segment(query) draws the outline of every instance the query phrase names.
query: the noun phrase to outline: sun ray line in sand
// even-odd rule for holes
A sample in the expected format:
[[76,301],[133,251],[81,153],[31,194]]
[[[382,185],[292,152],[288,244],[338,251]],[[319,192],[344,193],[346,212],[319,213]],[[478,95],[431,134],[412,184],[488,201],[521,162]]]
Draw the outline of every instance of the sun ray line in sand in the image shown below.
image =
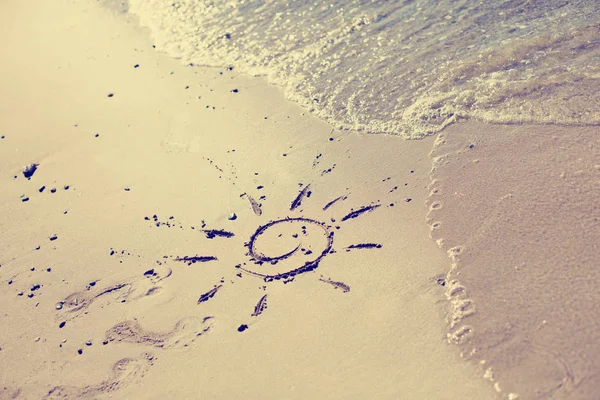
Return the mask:
[[347,220],[356,218],[360,216],[365,213],[370,212],[381,206],[379,204],[375,204],[373,205],[364,206],[356,210],[352,211],[343,217],[341,220],[343,222]]
[[323,211],[325,211],[335,204],[340,201],[343,201],[347,199],[347,195],[343,195],[334,199],[329,202],[323,207]]
[[256,216],[261,216],[262,214],[262,209],[260,204],[250,195],[246,193],[245,193],[240,196],[246,196],[250,204],[253,211]]
[[297,208],[301,206],[302,201],[306,198],[310,197],[312,193],[310,190],[310,184],[308,184],[299,192],[297,196],[292,202],[290,206],[290,211],[294,211]]
[[261,315],[267,308],[267,300],[268,294],[264,294],[260,299],[254,308],[254,312],[250,315],[254,317]]
[[350,286],[342,282],[338,281],[334,281],[329,278],[325,279],[321,276],[318,280],[321,282],[326,283],[330,285],[336,289],[341,289],[343,293],[351,292],[350,291]]
[[186,263],[189,265],[191,265],[195,263],[203,263],[213,261],[217,261],[218,259],[217,257],[213,256],[201,256],[195,255],[197,256],[187,256],[179,257],[175,258],[175,261],[180,262]]
[[230,238],[234,236],[234,233],[221,229],[211,229],[207,230],[202,230],[205,234],[208,239],[212,239],[217,237]]
[[353,244],[346,247],[346,251],[349,251],[353,249],[379,249],[383,247],[383,245],[376,243],[362,243],[358,244]]
[[207,301],[215,296],[217,292],[221,289],[223,285],[221,284],[222,285],[217,285],[212,289],[207,292],[200,295],[197,302],[199,304]]

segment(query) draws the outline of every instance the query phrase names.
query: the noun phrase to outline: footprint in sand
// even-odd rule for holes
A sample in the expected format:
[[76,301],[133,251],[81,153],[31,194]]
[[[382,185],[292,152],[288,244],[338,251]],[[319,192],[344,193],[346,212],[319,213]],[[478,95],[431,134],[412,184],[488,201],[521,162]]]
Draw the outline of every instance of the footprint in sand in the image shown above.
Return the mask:
[[46,400],[71,399],[94,399],[104,394],[110,394],[131,384],[139,381],[153,364],[154,360],[154,356],[150,353],[143,353],[139,358],[125,358],[118,361],[113,365],[111,376],[98,384],[81,387],[69,386],[57,386],[50,390],[47,395],[42,398]]
[[210,330],[213,324],[213,317],[206,317],[202,319],[195,317],[188,317],[177,322],[175,326],[171,331],[163,332],[154,332],[146,330],[135,320],[125,321],[118,324],[109,329],[105,335],[105,342],[109,342],[118,343],[122,342],[145,345],[163,349],[180,348],[187,347],[199,337]]
[[161,290],[160,282],[168,277],[173,273],[170,268],[163,266],[158,266],[145,272],[140,276],[134,277],[122,282],[117,283],[104,287],[90,287],[89,290],[73,293],[57,304],[59,311],[56,317],[56,321],[69,321],[86,314],[89,306],[99,300],[103,300],[107,303],[114,302],[123,302],[135,300],[156,294]]

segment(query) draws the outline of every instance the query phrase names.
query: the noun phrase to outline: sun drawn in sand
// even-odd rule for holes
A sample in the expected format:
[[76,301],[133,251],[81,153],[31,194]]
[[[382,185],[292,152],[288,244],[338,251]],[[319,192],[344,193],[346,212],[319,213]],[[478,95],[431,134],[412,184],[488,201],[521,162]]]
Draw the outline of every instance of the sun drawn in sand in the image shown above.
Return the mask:
[[[323,259],[330,254],[336,253],[333,247],[336,229],[340,229],[339,225],[334,227],[325,222],[302,216],[286,216],[286,217],[270,221],[258,227],[245,243],[247,260],[235,266],[238,276],[245,274],[261,279],[266,283],[277,281],[289,283],[301,275],[316,270]],[[311,196],[311,185],[304,186],[290,204],[289,212],[296,212],[305,200]],[[378,208],[381,204],[369,204],[348,212],[341,218],[341,222],[356,218]],[[216,261],[216,256],[192,256],[176,257],[176,261],[189,263]],[[202,303],[212,299],[225,284],[224,280],[210,290],[200,295],[197,303]],[[204,231],[208,238],[231,238],[236,234],[224,230],[212,229]],[[329,284],[345,293],[350,292],[350,287],[344,283],[320,277],[319,280]],[[258,300],[251,316],[258,316],[266,309],[267,293]],[[244,194],[257,217],[262,215],[262,207],[251,195]],[[370,243],[348,245],[346,249],[382,248],[382,244]],[[347,196],[339,196],[323,206],[323,211],[327,210],[336,203],[347,199]],[[243,324],[237,330],[244,331],[248,326]],[[331,218],[332,223],[337,220]]]
[[[259,225],[244,244],[242,261],[232,268],[231,273],[239,278],[246,275],[263,282],[262,290],[267,290],[268,284],[287,284],[318,269],[325,258],[336,252],[333,247],[337,230],[341,229],[344,222],[361,217],[381,207],[379,201],[353,209],[347,209],[336,224],[336,218],[329,218],[328,222],[302,215],[302,206],[312,195],[311,184],[301,185],[299,191],[291,201],[285,216]],[[140,275],[104,287],[92,281],[85,290],[71,294],[57,304],[56,320],[61,328],[88,314],[91,304],[102,303],[101,307],[133,301],[158,293],[173,272],[164,259]],[[121,321],[105,332],[102,344],[126,342],[161,349],[185,348],[212,329],[214,319],[213,315],[202,318],[191,316],[178,321],[173,328],[164,332],[147,331],[137,320]],[[55,386],[47,395],[46,399],[91,397],[112,392],[141,378],[154,361],[153,353],[146,352],[140,357],[120,360],[114,365],[112,377],[98,384],[82,387]],[[169,256],[172,261],[188,264],[220,262],[218,255],[201,255]],[[204,234],[207,239],[227,240],[235,237],[236,233],[221,229],[207,229],[204,221],[201,227],[189,227]],[[199,305],[212,300],[224,286],[235,281],[222,279],[210,289],[200,294],[197,301]],[[250,318],[261,316],[267,308],[268,293],[258,293],[254,308],[247,310]],[[321,276],[319,280],[346,294],[350,291],[350,286],[343,282]],[[242,193],[256,217],[262,217],[264,207],[250,195]],[[155,216],[143,218],[154,226],[174,226],[178,224],[172,217],[162,222]],[[382,248],[380,243],[359,243],[345,246],[345,250]],[[349,195],[341,195],[321,207],[329,214],[331,207],[346,200]],[[126,256],[125,251],[110,250],[110,256]],[[248,329],[248,324],[242,324],[236,328],[240,333]],[[230,219],[238,218],[233,214]]]

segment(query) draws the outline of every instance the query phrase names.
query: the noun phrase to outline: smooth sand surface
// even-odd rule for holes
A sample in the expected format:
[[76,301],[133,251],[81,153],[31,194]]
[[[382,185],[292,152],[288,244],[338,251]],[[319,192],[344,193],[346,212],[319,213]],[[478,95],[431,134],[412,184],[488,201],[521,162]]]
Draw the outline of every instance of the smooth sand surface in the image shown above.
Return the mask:
[[448,278],[447,293],[453,308],[449,323],[449,340],[460,344],[464,355],[485,365],[487,378],[503,391],[517,391],[523,398],[594,399],[600,390],[600,319],[598,286],[600,282],[598,254],[600,249],[600,130],[598,126],[576,127],[501,125],[496,126],[468,123],[451,127],[437,138],[432,154],[433,160],[429,221],[432,236],[450,256],[454,264]]
[[[7,1],[0,3],[0,30],[3,40],[0,103],[0,305],[0,398],[104,398],[397,399],[493,399],[497,392],[482,378],[484,369],[461,360],[458,348],[447,343],[445,321],[448,305],[442,283],[451,263],[429,237],[424,204],[428,191],[432,139],[410,142],[391,137],[338,132],[284,100],[281,92],[260,80],[237,76],[235,71],[190,67],[153,51],[149,37],[130,17],[91,1]],[[285,217],[311,219],[267,228],[256,244],[255,258],[292,253],[275,265],[254,263],[245,245],[260,226]],[[309,264],[322,254],[318,269],[268,282],[241,269],[264,274],[289,271]],[[206,262],[187,263],[182,257],[216,257]],[[22,171],[34,162],[38,169],[27,179]],[[371,211],[344,218],[366,206],[376,206]],[[230,232],[234,236],[215,235],[214,228]],[[334,251],[324,253],[329,237]],[[291,204],[310,185],[301,201]],[[359,244],[381,245],[352,249]]]

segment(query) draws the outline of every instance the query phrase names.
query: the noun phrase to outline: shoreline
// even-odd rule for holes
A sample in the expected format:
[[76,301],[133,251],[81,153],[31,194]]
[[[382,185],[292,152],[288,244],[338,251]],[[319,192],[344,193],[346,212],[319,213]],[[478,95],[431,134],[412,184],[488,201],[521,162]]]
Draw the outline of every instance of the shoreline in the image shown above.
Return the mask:
[[453,266],[448,274],[447,296],[451,304],[448,340],[459,345],[465,357],[485,366],[487,379],[500,391],[516,391],[526,398],[591,398],[599,387],[592,377],[600,367],[588,354],[596,354],[598,346],[595,309],[589,305],[598,302],[594,288],[600,279],[596,272],[595,248],[599,238],[597,197],[600,148],[598,127],[524,126],[495,126],[475,123],[452,128],[437,137],[431,153],[432,164],[428,220],[432,238],[449,256]]

